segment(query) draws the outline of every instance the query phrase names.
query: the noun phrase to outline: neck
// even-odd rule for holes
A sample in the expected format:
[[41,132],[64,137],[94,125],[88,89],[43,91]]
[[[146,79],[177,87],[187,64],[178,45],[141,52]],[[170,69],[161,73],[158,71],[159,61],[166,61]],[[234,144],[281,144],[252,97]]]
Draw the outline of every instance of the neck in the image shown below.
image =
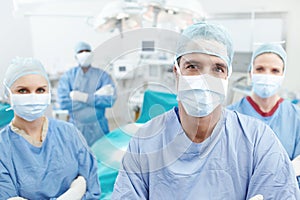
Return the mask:
[[216,125],[220,118],[222,111],[222,106],[220,105],[211,113],[209,115],[202,117],[197,117],[189,116],[185,111],[180,102],[178,104],[179,110],[179,114],[181,122],[182,127],[186,134],[193,142],[197,143],[201,143],[211,135]]
[[85,74],[88,70],[90,68],[88,67],[81,67],[81,68]]
[[270,111],[271,111],[272,107],[273,108],[280,98],[281,97],[277,94],[274,95],[270,97],[266,98],[262,98],[257,95],[254,93],[252,93],[251,97],[255,103],[259,106],[260,110],[266,113]]
[[41,141],[42,131],[45,118],[46,117],[41,117],[31,122],[25,120],[21,118],[16,115],[15,114],[14,120],[13,118],[12,124],[16,127],[26,132],[26,134],[30,135],[31,137],[35,138],[36,141]]

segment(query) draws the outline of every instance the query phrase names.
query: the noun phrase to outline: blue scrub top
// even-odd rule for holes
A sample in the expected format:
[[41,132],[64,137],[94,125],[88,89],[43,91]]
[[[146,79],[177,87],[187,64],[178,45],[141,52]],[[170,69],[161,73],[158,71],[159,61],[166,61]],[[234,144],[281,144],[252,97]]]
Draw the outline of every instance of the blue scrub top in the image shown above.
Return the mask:
[[273,111],[271,115],[267,116],[263,116],[255,110],[248,100],[250,98],[244,97],[238,102],[234,104],[226,107],[231,110],[235,110],[243,114],[257,118],[264,122],[271,127],[271,128],[275,133],[288,153],[290,159],[292,160],[300,154],[300,110],[297,106],[286,100],[284,100],[280,103],[278,105],[277,109]]
[[[60,106],[60,109],[67,110],[69,111],[70,121],[75,124],[82,133],[90,146],[97,140],[109,132],[108,120],[105,116],[105,112],[106,108],[112,107],[114,105],[116,98],[116,91],[115,86],[109,74],[102,70],[91,66],[85,74],[81,67],[77,66],[69,70],[61,77],[59,82],[57,91],[58,97],[58,102]],[[86,103],[79,101],[72,101],[70,97],[70,91],[79,91],[88,94],[88,98]],[[111,85],[114,87],[115,91],[114,95],[108,95],[104,96],[94,95],[95,92],[105,85]]]
[[292,165],[283,147],[271,129],[259,120],[225,109],[211,136],[201,143],[194,143],[185,135],[174,109],[153,119],[140,128],[136,136],[131,139],[127,152],[123,158],[122,165],[116,181],[112,199],[190,199],[249,199],[254,196],[260,194],[266,199],[278,200],[287,199],[300,199],[300,195]]
[[89,149],[82,135],[72,124],[61,121],[49,119],[49,122],[47,135],[41,147],[36,147],[32,145],[20,135],[12,131],[9,125],[2,129],[0,133],[0,199],[7,199],[11,197],[19,196],[28,199],[47,199],[56,198],[68,190],[72,181],[79,175],[85,178],[87,185],[87,192],[82,199],[99,199],[101,193],[97,173],[97,161]]
[[[239,101],[234,104],[226,107],[231,110],[235,110],[243,114],[257,118],[269,125],[276,135],[284,147],[287,152],[290,159],[292,160],[300,154],[300,110],[297,106],[286,100],[281,99],[275,107],[278,109],[273,110],[268,114],[263,114],[258,112],[250,102],[251,101],[250,97],[244,97]],[[298,177],[298,183],[300,188],[300,177]]]

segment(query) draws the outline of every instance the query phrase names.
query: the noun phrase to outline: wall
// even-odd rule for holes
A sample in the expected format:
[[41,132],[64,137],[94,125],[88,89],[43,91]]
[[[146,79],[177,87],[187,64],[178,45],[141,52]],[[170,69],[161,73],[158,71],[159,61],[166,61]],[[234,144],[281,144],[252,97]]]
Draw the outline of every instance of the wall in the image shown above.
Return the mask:
[[50,74],[61,73],[72,67],[76,64],[74,57],[74,47],[77,42],[82,41],[88,42],[94,49],[109,36],[109,33],[104,33],[100,34],[94,30],[91,26],[87,24],[87,17],[75,17],[61,16],[57,17],[47,16],[31,16],[30,20],[33,41],[34,56],[42,60],[46,65],[47,70]]
[[29,19],[22,18],[15,18],[12,13],[13,7],[13,1],[2,0],[0,8],[0,22],[1,26],[0,37],[0,46],[1,44],[0,53],[0,100],[3,92],[2,83],[6,69],[12,59],[16,56],[33,56],[32,37],[31,33],[31,29]]

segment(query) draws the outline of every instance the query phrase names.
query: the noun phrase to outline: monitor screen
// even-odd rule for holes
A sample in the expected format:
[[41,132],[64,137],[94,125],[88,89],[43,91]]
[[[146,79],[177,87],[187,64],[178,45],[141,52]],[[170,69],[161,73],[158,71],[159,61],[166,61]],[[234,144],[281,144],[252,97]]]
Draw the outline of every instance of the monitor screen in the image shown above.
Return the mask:
[[148,52],[156,50],[155,49],[155,45],[154,47],[155,43],[154,41],[142,41],[142,51],[147,51]]
[[126,66],[119,66],[119,71],[122,72],[126,71]]

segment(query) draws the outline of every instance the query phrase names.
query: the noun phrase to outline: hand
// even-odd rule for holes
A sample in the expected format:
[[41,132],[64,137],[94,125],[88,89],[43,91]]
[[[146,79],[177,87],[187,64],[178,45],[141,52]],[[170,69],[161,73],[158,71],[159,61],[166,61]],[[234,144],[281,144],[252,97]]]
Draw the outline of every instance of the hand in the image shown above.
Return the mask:
[[111,84],[107,84],[109,85],[106,85],[97,90],[94,94],[97,95],[108,96],[112,96],[114,93],[114,89],[112,85]]
[[74,90],[76,91],[71,91],[70,94],[70,98],[74,101],[76,101],[87,102],[88,96],[88,95],[89,94],[78,91]]
[[248,200],[263,200],[263,198],[264,200],[263,195],[259,194],[257,195],[256,195],[253,197]]
[[69,199],[76,200],[81,200],[84,195],[86,191],[86,182],[83,176],[78,176],[77,178],[73,180],[70,187],[67,191],[57,198],[57,200],[71,200]]
[[292,160],[292,165],[293,165],[296,176],[300,176],[300,155],[298,156]]

